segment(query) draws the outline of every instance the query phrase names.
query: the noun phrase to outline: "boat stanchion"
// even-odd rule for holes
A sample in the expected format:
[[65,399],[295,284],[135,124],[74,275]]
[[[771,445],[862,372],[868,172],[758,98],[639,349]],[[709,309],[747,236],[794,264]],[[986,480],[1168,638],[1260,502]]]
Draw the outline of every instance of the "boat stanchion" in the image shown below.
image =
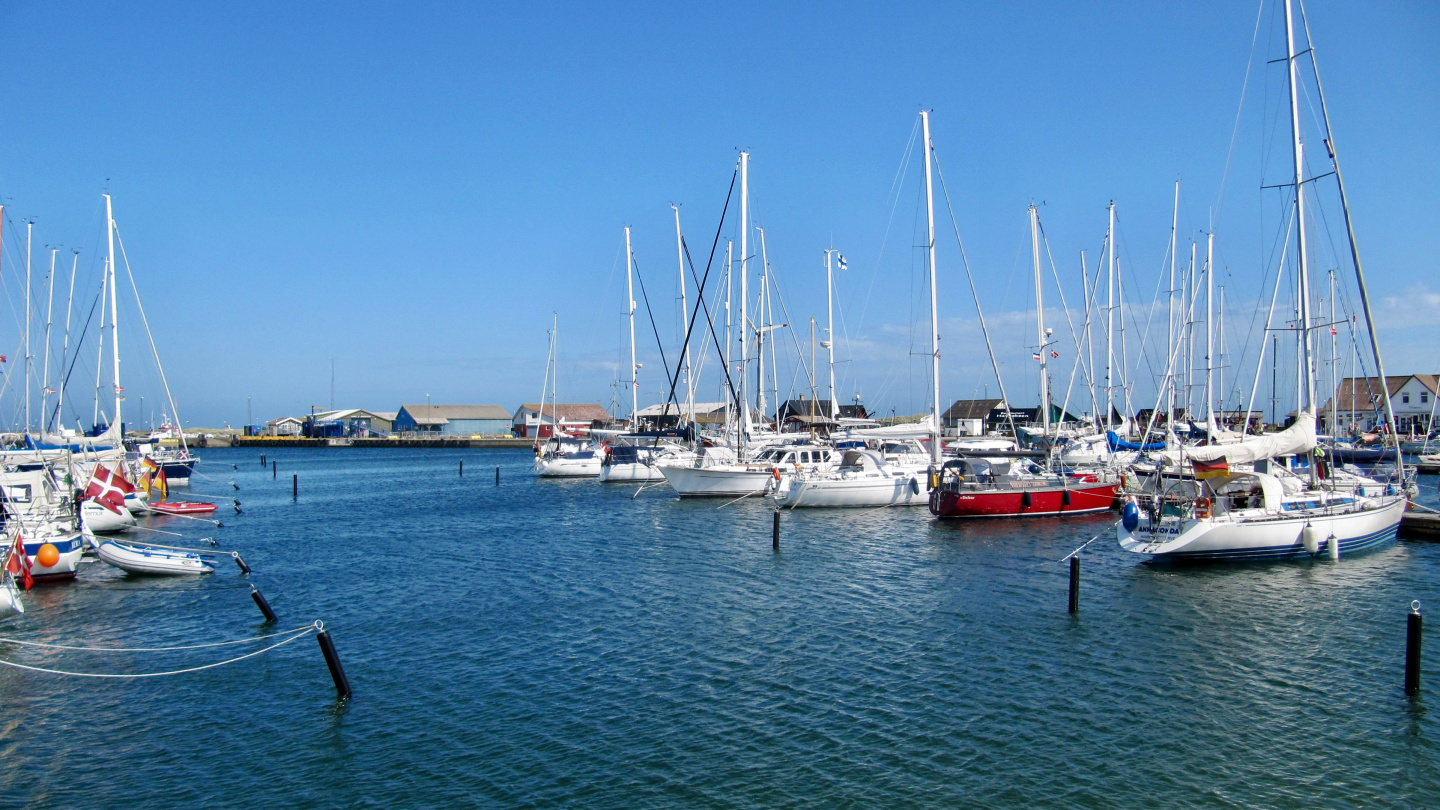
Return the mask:
[[778,552],[780,549],[780,512],[778,509],[773,512],[772,535],[772,545],[773,551]]
[[324,656],[338,694],[340,699],[347,699],[352,695],[352,691],[332,639],[321,621],[317,620],[316,625],[319,629],[316,635],[318,643]]
[[231,552],[232,557],[242,572],[242,573],[247,575],[251,573],[251,569],[238,552]]
[[250,591],[253,599],[265,617],[267,623],[274,623],[279,619],[265,598],[253,584]]
[[1079,604],[1080,578],[1080,559],[1078,555],[1070,556],[1069,581],[1069,592],[1068,611],[1073,614],[1078,612]]
[[292,474],[292,499],[298,500],[298,474]]
[[1422,636],[1423,618],[1420,612],[1420,603],[1417,599],[1410,604],[1411,611],[1407,616],[1406,654],[1404,690],[1407,695],[1413,696],[1418,695],[1420,688],[1421,640]]

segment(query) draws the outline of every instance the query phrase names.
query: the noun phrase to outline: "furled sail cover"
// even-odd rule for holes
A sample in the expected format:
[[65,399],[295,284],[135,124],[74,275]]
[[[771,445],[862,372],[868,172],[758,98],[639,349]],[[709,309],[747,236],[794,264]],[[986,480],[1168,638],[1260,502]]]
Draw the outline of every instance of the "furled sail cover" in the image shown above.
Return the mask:
[[935,431],[935,422],[931,414],[926,414],[919,422],[900,424],[890,426],[849,430],[845,435],[852,437],[877,438],[922,438],[932,435]]
[[[1235,444],[1185,448],[1183,455],[1193,461],[1212,462],[1223,459],[1229,463],[1244,463],[1265,459],[1308,452],[1316,446],[1315,414],[1307,410],[1300,413],[1292,426],[1278,433],[1260,436]],[[1161,454],[1170,463],[1179,463],[1181,455],[1179,451],[1167,450]]]

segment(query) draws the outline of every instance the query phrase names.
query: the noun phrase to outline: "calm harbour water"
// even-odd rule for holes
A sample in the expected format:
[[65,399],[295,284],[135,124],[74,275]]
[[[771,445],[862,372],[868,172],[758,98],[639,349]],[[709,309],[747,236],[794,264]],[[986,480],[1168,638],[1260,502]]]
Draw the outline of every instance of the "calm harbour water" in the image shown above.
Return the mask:
[[[1404,614],[1412,598],[1440,617],[1440,544],[1405,543],[1353,559],[1276,565],[1175,568],[1148,565],[1115,547],[1110,517],[939,524],[922,508],[784,513],[781,554],[771,553],[769,507],[762,503],[679,502],[663,486],[632,497],[636,487],[533,479],[528,451],[273,450],[280,477],[259,466],[259,450],[206,450],[192,491],[240,497],[245,515],[221,509],[222,529],[170,518],[148,523],[239,550],[255,571],[247,579],[227,560],[211,578],[133,578],[95,562],[71,585],[35,588],[24,616],[0,620],[0,636],[78,645],[161,646],[242,638],[267,633],[246,584],[257,583],[289,629],[322,618],[331,630],[357,695],[341,706],[313,637],[231,666],[168,678],[114,681],[0,670],[0,804],[31,807],[378,806],[776,807],[781,806],[1426,806],[1440,794],[1440,719],[1427,708],[1440,700],[1440,619],[1431,618],[1422,698],[1402,695]],[[210,663],[231,654],[214,650],[153,654],[44,653],[0,643],[0,657],[39,666],[99,672],[146,672]],[[1081,615],[1067,615],[1065,553],[1097,533],[1103,536],[1085,552]],[[300,499],[292,503],[290,474],[300,475]],[[1436,476],[1421,481],[1433,505]]]

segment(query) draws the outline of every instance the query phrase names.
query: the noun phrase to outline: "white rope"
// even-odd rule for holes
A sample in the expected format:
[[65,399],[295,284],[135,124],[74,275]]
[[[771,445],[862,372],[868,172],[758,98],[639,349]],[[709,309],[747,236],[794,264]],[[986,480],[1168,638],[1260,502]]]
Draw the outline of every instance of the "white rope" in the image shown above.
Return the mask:
[[311,625],[298,634],[268,647],[228,660],[196,667],[162,672],[126,674],[90,673],[66,671],[26,665],[0,660],[0,665],[42,673],[83,677],[115,679],[133,679],[184,674],[218,667],[244,660],[278,648],[301,638],[318,629],[315,625]]
[[0,643],[6,643],[51,649],[98,652],[152,652],[200,649],[248,643],[302,632],[307,630],[316,629],[316,625],[312,623],[298,628],[250,638],[206,644],[168,647],[142,648],[122,648],[71,646],[0,637]]

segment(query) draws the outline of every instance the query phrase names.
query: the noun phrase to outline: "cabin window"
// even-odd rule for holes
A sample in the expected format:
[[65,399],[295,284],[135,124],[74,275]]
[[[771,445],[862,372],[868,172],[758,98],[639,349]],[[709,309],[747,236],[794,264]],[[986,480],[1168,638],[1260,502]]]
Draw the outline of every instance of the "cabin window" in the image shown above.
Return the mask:
[[4,494],[9,501],[19,503],[29,503],[31,500],[31,489],[30,485],[18,485],[4,488]]
[[782,463],[794,463],[794,453],[789,453],[782,459]]

